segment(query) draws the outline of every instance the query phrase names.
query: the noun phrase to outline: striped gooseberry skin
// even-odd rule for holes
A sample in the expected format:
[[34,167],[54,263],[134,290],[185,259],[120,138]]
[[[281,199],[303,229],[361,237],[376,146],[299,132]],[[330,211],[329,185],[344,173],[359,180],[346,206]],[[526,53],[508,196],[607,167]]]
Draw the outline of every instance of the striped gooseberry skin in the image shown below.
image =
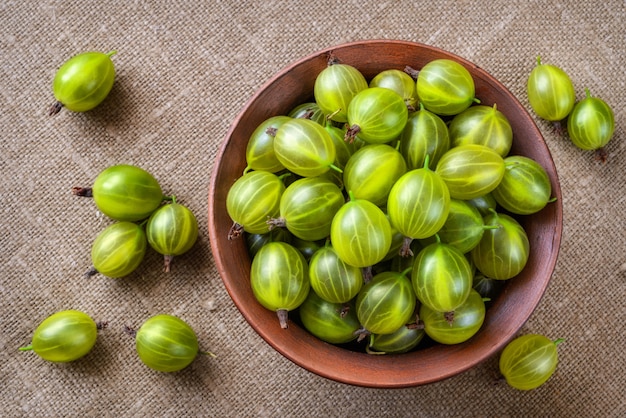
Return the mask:
[[[111,58],[117,51],[112,51],[108,53],[96,52],[87,52],[76,55],[64,63],[58,70],[53,81],[53,94],[59,103],[71,111],[82,112],[93,109],[106,98],[113,86],[115,77],[115,69]],[[51,110],[51,114],[57,113],[61,109]]]
[[467,200],[489,193],[498,186],[505,172],[504,159],[496,152],[487,146],[475,144],[468,144],[453,147],[442,156],[437,165],[435,170],[447,185],[451,197],[456,199]]
[[315,101],[323,112],[328,115],[332,115],[331,120],[344,123],[348,121],[347,116],[347,112],[349,104],[355,95],[368,87],[367,81],[361,72],[354,67],[347,64],[340,64],[336,63],[328,66],[317,75],[314,85],[314,95]]
[[370,80],[369,87],[378,87],[390,89],[402,97],[407,107],[416,109],[418,100],[415,80],[405,72],[397,69],[389,69],[379,73]]
[[475,96],[475,86],[473,78],[467,69],[455,61],[448,59],[435,59],[426,64],[419,72],[416,84],[417,93],[420,101],[424,106],[428,110],[439,115],[448,116],[459,114],[466,109],[474,102]]
[[280,202],[280,217],[276,220],[282,224],[295,236],[303,240],[316,241],[328,237],[333,217],[345,202],[345,198],[337,185],[323,178],[317,177],[299,179],[289,185],[282,195]]
[[437,233],[441,241],[454,247],[464,254],[472,250],[480,241],[486,228],[484,224],[483,218],[478,209],[466,201],[455,199],[450,199],[450,209],[446,220]]
[[394,148],[386,144],[368,144],[356,151],[348,161],[344,169],[343,175],[344,187],[352,192],[355,198],[368,200],[381,208],[386,205],[389,193],[394,184],[406,171],[406,164],[402,155]]
[[277,129],[284,123],[292,119],[288,116],[281,115],[268,118],[257,127],[250,136],[246,149],[246,154],[247,170],[256,170],[267,171],[273,173],[283,170],[285,168],[275,155],[274,146],[274,137]]
[[469,294],[465,302],[454,310],[452,320],[448,319],[445,313],[434,311],[426,305],[421,305],[419,312],[419,318],[424,324],[425,333],[432,339],[437,342],[448,345],[461,343],[468,340],[480,330],[484,321],[486,311],[485,304],[481,296],[477,291],[472,289]]
[[354,298],[358,293],[363,285],[363,276],[360,268],[349,265],[341,260],[332,246],[328,245],[321,248],[314,253],[309,262],[309,274],[311,287],[315,293],[325,300],[332,303],[346,303]]
[[558,357],[557,346],[562,340],[551,341],[549,338],[539,334],[526,334],[513,340],[505,347],[500,356],[499,365],[499,370],[511,387],[521,390],[530,390],[535,389],[542,385],[552,376],[556,369],[558,362]]
[[549,121],[559,121],[565,118],[572,110],[576,100],[574,87],[572,81],[565,71],[558,67],[553,65],[541,63],[540,57],[537,57],[537,64],[531,72],[527,81],[527,92],[530,106],[537,115],[542,118]]
[[492,106],[478,105],[470,107],[461,113],[455,116],[450,123],[449,128],[451,147],[467,144],[475,144],[484,145],[494,150],[503,158],[507,156],[512,145],[513,132],[510,123],[504,114],[498,110],[496,104]]
[[472,259],[477,269],[487,277],[499,280],[508,280],[521,272],[527,263],[529,255],[529,242],[527,234],[521,225],[513,218],[507,214],[495,212],[484,217],[485,225],[501,226],[498,228],[485,230],[480,242],[471,252]]
[[450,147],[449,131],[448,127],[441,117],[423,108],[423,105],[420,109],[410,114],[404,129],[399,138],[400,144],[400,151],[405,159],[408,169],[416,169],[424,167],[426,156],[429,156],[429,167],[434,168],[441,157]]
[[150,217],[146,225],[146,235],[149,245],[157,252],[165,256],[165,271],[168,273],[171,257],[181,255],[189,251],[196,241],[198,236],[198,225],[197,220],[192,211],[185,206],[175,202],[163,206],[156,210]]
[[453,311],[464,303],[472,289],[473,271],[467,258],[461,252],[451,245],[440,242],[436,242],[425,247],[416,255],[411,273],[411,279],[414,291],[421,303],[438,312],[449,312]]
[[236,180],[227,193],[226,206],[227,211],[230,217],[236,224],[241,226],[247,232],[255,234],[265,233],[269,231],[269,227],[266,222],[268,218],[278,216],[280,204],[280,199],[285,189],[284,184],[280,178],[272,173],[264,171],[252,171],[245,174]]
[[330,237],[332,245],[339,256],[345,263],[359,268],[372,266],[382,260],[387,254],[391,245],[391,227],[386,215],[379,207],[364,199],[351,199],[339,209],[332,221]]
[[281,328],[287,328],[287,312],[294,310],[302,304],[308,295],[310,287],[309,272],[309,266],[301,253],[291,245],[283,242],[270,242],[260,249],[252,261],[250,276],[252,291],[258,302],[267,309],[277,312]]
[[336,155],[336,150],[333,142],[325,128],[317,123],[307,119],[291,119],[280,126],[274,138],[274,150],[277,158],[288,170],[303,177],[314,177],[324,174],[334,163]]
[[606,102],[599,98],[590,96],[588,88],[586,91],[586,97],[575,105],[567,121],[567,128],[571,141],[579,148],[585,150],[596,150],[605,146],[611,139],[613,135],[615,126],[614,114],[611,108]]
[[356,315],[353,304],[335,303],[327,301],[312,291],[298,309],[300,319],[305,329],[318,338],[326,342],[333,344],[340,344],[350,342],[357,338],[356,331],[360,329],[360,324]]
[[401,133],[405,126],[408,118],[408,109],[402,97],[392,90],[380,87],[369,87],[353,97],[348,108],[348,123],[350,127],[346,135],[346,139],[350,139],[351,132],[355,130],[359,138],[367,143],[374,144],[382,144],[387,143],[396,138]]
[[150,173],[139,167],[131,165],[121,164],[108,167],[97,176],[92,187],[94,201],[99,210],[107,216],[117,221],[137,221],[145,219],[157,208],[163,199],[163,192],[158,182]]
[[196,334],[186,322],[175,316],[167,314],[158,314],[145,321],[136,333],[136,350],[142,362],[151,369],[163,372],[173,372],[181,370],[186,367],[195,359],[199,352],[199,346]]
[[417,300],[409,279],[405,276],[405,272],[384,271],[376,275],[364,285],[357,296],[355,308],[360,323],[368,332],[376,334],[389,334],[394,332],[411,321],[416,306]]
[[77,310],[64,310],[53,314],[46,318],[35,330],[31,345],[20,349],[24,351],[31,349],[43,359],[52,362],[62,363],[74,361],[86,355],[94,347],[97,337],[97,325],[91,317],[85,313]]
[[146,235],[142,227],[134,223],[125,221],[115,223],[107,227],[97,236],[92,245],[91,254],[93,266],[98,273],[111,278],[121,278],[133,272],[140,264],[144,257],[148,245]]
[[381,352],[389,354],[399,354],[408,352],[417,346],[422,340],[425,334],[424,328],[415,327],[408,324],[409,325],[402,326],[396,331],[390,334],[374,334],[370,336],[370,349],[376,352]]
[[449,212],[450,196],[446,185],[436,172],[424,167],[412,170],[406,173],[396,181],[389,194],[387,205],[387,212],[391,222],[405,237],[415,239],[426,238],[435,234],[445,222]]
[[534,160],[528,157],[522,156],[509,156],[504,159],[505,165],[505,173],[500,183],[491,193],[495,200],[501,207],[514,214],[526,215],[536,213],[545,207],[550,199],[552,190],[550,180],[544,168]]

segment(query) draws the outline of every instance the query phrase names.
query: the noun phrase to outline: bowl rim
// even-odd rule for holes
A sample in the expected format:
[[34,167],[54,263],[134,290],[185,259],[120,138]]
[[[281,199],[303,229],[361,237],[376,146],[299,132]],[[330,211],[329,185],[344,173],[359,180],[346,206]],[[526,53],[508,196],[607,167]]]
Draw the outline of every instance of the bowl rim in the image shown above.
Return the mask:
[[[271,346],[286,358],[303,368],[320,376],[342,383],[358,386],[382,388],[412,387],[435,382],[457,375],[482,362],[504,347],[526,322],[541,300],[551,279],[559,253],[563,226],[562,197],[557,171],[548,146],[539,129],[525,107],[502,83],[473,63],[455,54],[436,47],[412,41],[379,39],[346,42],[325,48],[292,62],[268,79],[248,100],[230,126],[217,154],[210,181],[209,192],[209,217],[208,221],[210,244],[217,270],[232,301],[251,327]],[[217,244],[222,241],[216,223],[218,212],[225,211],[225,200],[216,193],[220,171],[227,162],[225,157],[230,147],[230,141],[252,104],[262,96],[268,88],[294,69],[323,56],[353,48],[378,48],[391,45],[399,47],[414,48],[457,61],[490,85],[506,96],[528,130],[538,139],[539,152],[544,158],[540,162],[549,174],[552,185],[552,194],[557,200],[550,204],[554,220],[552,233],[544,237],[547,245],[551,250],[549,257],[541,262],[547,278],[541,282],[512,284],[516,287],[532,288],[533,299],[518,312],[518,322],[513,326],[508,326],[495,343],[482,335],[483,329],[475,336],[466,342],[457,345],[428,347],[410,354],[377,356],[348,350],[318,340],[306,331],[295,325],[284,331],[284,338],[276,339],[273,331],[269,333],[268,328],[275,325],[279,329],[277,322],[270,325],[259,307],[242,305],[242,295],[240,289],[227,279],[228,258],[232,251]],[[328,358],[313,355],[309,347],[299,342],[316,339],[319,347]],[[420,362],[441,361],[445,367],[440,370],[429,368],[425,363],[420,370]],[[498,307],[498,317],[505,314],[509,306]],[[489,313],[483,326],[489,322],[498,322]],[[451,355],[460,360],[452,363],[446,360]],[[357,364],[361,368],[361,373],[349,369]],[[246,271],[239,266],[239,272],[246,278]],[[414,356],[405,358],[400,362],[397,356]],[[503,297],[499,297],[495,303],[500,305]],[[494,309],[495,304],[489,308],[488,313]],[[340,362],[332,356],[339,355]],[[231,242],[228,246],[238,245]],[[505,294],[510,286],[506,285]]]

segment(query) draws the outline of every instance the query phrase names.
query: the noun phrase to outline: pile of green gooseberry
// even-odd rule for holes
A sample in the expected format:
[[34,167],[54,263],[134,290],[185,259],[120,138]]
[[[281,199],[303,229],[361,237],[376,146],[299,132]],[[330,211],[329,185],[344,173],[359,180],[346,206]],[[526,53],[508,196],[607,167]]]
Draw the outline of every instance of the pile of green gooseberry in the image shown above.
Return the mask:
[[612,138],[615,126],[613,109],[601,98],[591,96],[589,89],[585,89],[585,98],[577,102],[574,86],[571,79],[565,71],[559,67],[549,64],[543,64],[538,56],[537,64],[531,72],[527,82],[527,90],[530,106],[538,116],[546,120],[558,123],[561,130],[563,121],[567,120],[565,126],[570,139],[575,146],[583,150],[595,151],[600,160],[606,161],[607,155],[604,148]]
[[103,230],[93,242],[91,254],[93,266],[86,274],[91,275],[98,273],[111,278],[121,278],[135,271],[143,259],[148,246],[164,256],[164,271],[169,273],[172,260],[175,256],[184,254],[191,249],[198,237],[198,225],[196,217],[191,210],[176,201],[175,196],[165,196],[157,180],[148,171],[133,165],[121,164],[108,167],[97,176],[92,187],[74,187],[73,194],[92,197],[98,209],[104,214],[116,222]]
[[[92,197],[98,210],[115,222],[103,230],[94,240],[91,251],[92,267],[86,272],[87,277],[99,274],[116,279],[129,275],[140,266],[148,246],[164,256],[164,272],[169,273],[173,257],[184,254],[192,248],[198,238],[198,222],[192,211],[176,201],[175,196],[165,196],[158,181],[148,172],[134,165],[121,164],[106,168],[96,178],[92,187],[75,187],[72,192],[79,196]],[[172,372],[185,368],[200,354],[214,354],[200,350],[196,334],[188,324],[178,317],[167,314],[158,314],[146,320],[137,331],[127,326],[124,330],[135,337],[137,353],[142,362],[154,370]],[[56,114],[64,107],[76,112],[83,112],[94,108],[104,100],[112,88],[115,72],[111,57],[113,53],[89,52],[77,55],[61,66],[53,81],[53,91],[57,101],[50,110],[50,115]],[[90,352],[96,342],[98,330],[108,326],[105,322],[96,323],[88,314],[77,310],[63,310],[49,316],[35,329],[31,344],[20,348],[20,351],[33,351],[45,360],[62,363],[77,360]]]
[[259,304],[277,313],[280,328],[289,328],[290,312],[299,313],[291,318],[320,340],[372,354],[407,353],[425,343],[456,344],[469,340],[483,325],[488,301],[497,295],[503,282],[513,279],[524,269],[529,257],[530,241],[517,217],[537,213],[553,201],[549,175],[539,163],[527,156],[509,155],[513,134],[508,118],[494,106],[482,105],[475,95],[474,79],[464,66],[450,59],[434,59],[418,71],[411,68],[385,70],[368,81],[356,67],[332,59],[316,77],[313,101],[302,103],[286,115],[272,116],[260,124],[250,136],[246,151],[246,169],[227,192],[226,209],[233,222],[228,239],[245,239],[251,256],[250,286]]
[[[159,314],[153,316],[144,322],[137,331],[129,327],[124,327],[125,331],[135,337],[137,353],[142,362],[151,369],[163,372],[172,372],[181,370],[189,365],[199,354],[215,355],[209,352],[200,350],[198,340],[195,332],[185,321],[173,315],[165,314]],[[39,324],[34,332],[31,344],[20,348],[21,351],[33,351],[43,359],[55,363],[67,363],[80,359],[90,352],[96,343],[98,331],[107,327],[109,323],[103,322],[96,322],[86,313],[76,310],[64,310],[52,314]]]

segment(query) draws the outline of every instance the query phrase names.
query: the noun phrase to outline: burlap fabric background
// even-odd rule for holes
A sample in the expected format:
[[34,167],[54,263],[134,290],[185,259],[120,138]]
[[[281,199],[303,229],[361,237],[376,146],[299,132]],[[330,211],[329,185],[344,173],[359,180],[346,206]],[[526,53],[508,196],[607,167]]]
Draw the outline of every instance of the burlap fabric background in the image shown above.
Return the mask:
[[[625,315],[626,297],[626,179],[626,73],[626,3],[622,1],[469,1],[391,2],[369,1],[258,2],[236,1],[40,1],[0,2],[0,147],[2,228],[0,274],[0,416],[110,416],[277,416],[572,417],[617,417],[626,415]],[[580,99],[586,87],[614,107],[617,127],[604,165],[557,135],[552,125],[535,118],[553,154],[563,191],[564,233],[559,260],[550,285],[539,306],[521,331],[568,339],[559,347],[560,361],[556,374],[538,390],[520,393],[497,381],[497,356],[461,375],[427,386],[392,391],[346,386],[311,374],[285,359],[253,332],[234,306],[217,275],[209,247],[206,218],[208,186],[214,158],[231,122],[254,92],[279,69],[317,50],[344,42],[374,38],[403,39],[431,44],[467,58],[497,77],[529,108],[524,85],[539,53],[545,62],[562,66],[572,77]],[[92,201],[71,196],[71,186],[89,185],[101,170],[115,163],[134,163],[153,173],[166,191],[197,213],[202,234],[192,251],[176,260],[171,275],[162,274],[160,257],[151,252],[138,272],[122,280],[81,277],[89,265],[91,241],[110,221],[98,213]],[[124,325],[138,326],[148,317],[161,311],[181,316],[196,329],[203,347],[217,353],[217,358],[200,358],[182,372],[167,375],[148,370],[136,358],[133,339],[121,331]],[[117,81],[108,99],[98,109],[81,115],[65,111],[48,118],[52,78],[63,61],[80,51],[116,49]],[[109,324],[90,355],[72,364],[52,364],[16,349],[28,343],[37,324],[54,311],[77,308]]]

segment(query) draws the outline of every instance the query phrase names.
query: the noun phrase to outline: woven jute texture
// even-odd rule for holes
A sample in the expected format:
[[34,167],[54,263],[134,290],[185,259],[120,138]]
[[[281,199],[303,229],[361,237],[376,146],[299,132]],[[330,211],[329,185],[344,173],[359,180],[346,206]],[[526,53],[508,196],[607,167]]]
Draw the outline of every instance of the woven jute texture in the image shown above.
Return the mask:
[[[441,1],[394,2],[361,0],[300,2],[196,1],[5,1],[0,2],[0,206],[1,210],[0,267],[0,415],[4,417],[190,417],[194,416],[481,417],[626,417],[626,314],[626,51],[626,4],[623,0]],[[215,268],[209,244],[207,218],[208,187],[216,154],[232,121],[257,89],[281,68],[322,48],[362,39],[400,39],[433,45],[471,60],[500,80],[530,111],[525,86],[537,56],[568,71],[580,100],[586,87],[615,110],[616,129],[604,165],[590,153],[579,150],[551,124],[533,116],[553,155],[563,192],[564,228],[558,263],[544,297],[520,332],[567,339],[559,347],[560,361],[555,375],[539,389],[527,392],[514,390],[498,379],[498,355],[468,371],[438,383],[407,389],[368,389],[335,382],[305,371],[276,352],[252,330],[231,301]],[[141,267],[127,278],[82,277],[90,262],[91,242],[112,221],[98,212],[92,200],[71,195],[72,186],[90,186],[101,169],[120,163],[136,164],[154,174],[164,190],[197,213],[201,234],[192,251],[175,259],[171,274],[163,274],[160,255],[149,251]],[[201,357],[180,373],[152,372],[138,360],[133,339],[122,331],[125,325],[136,327],[157,312],[178,315],[195,329],[203,347],[218,357]],[[54,73],[67,58],[88,50],[115,51],[116,80],[109,97],[96,110],[80,114],[65,110],[49,118]],[[46,316],[63,309],[79,309],[108,324],[90,355],[70,364],[53,364],[17,348],[28,344],[35,328]]]

